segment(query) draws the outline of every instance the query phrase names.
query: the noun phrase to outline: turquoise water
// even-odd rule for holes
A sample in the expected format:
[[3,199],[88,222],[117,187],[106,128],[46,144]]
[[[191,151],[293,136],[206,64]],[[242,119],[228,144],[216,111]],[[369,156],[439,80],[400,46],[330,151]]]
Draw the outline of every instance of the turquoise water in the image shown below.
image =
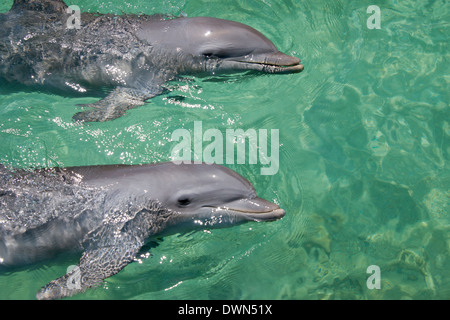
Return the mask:
[[[260,196],[279,204],[288,212],[282,220],[269,223],[251,223],[227,229],[211,230],[166,237],[150,250],[150,256],[130,265],[96,289],[77,296],[72,299],[450,299],[450,224],[449,211],[450,183],[449,160],[450,147],[449,76],[449,5],[447,1],[353,1],[211,0],[123,1],[78,0],[67,3],[79,5],[83,11],[185,14],[189,16],[211,16],[243,22],[261,31],[282,51],[300,58],[306,69],[299,75],[233,75],[225,77],[187,78],[170,83],[168,93],[112,122],[77,125],[71,121],[72,114],[81,109],[75,105],[97,101],[95,97],[71,97],[7,86],[0,88],[0,162],[18,167],[65,166],[122,163],[129,164],[169,161],[174,142],[169,141],[174,130],[184,128],[193,132],[194,121],[202,121],[203,129],[279,129],[279,170],[276,175],[260,175],[261,164],[236,164],[226,165],[251,180]],[[40,287],[66,272],[68,266],[77,262],[77,257],[61,257],[52,261],[0,275],[0,299],[32,299]],[[367,29],[367,7],[374,4],[380,6],[380,29]],[[367,268],[372,265],[379,266],[381,289],[369,289]],[[8,11],[13,1],[2,1],[0,12]]]

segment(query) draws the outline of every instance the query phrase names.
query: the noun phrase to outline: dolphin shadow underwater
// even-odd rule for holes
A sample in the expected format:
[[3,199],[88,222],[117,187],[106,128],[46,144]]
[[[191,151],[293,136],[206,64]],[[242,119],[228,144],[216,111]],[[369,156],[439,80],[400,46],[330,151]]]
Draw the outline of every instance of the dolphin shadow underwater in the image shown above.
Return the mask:
[[280,52],[271,41],[258,31],[244,24],[232,21],[208,17],[177,18],[158,15],[138,15],[130,14],[118,15],[91,13],[80,13],[80,29],[67,27],[72,12],[62,0],[15,0],[9,12],[0,15],[0,78],[30,86],[43,86],[59,90],[87,93],[100,89],[110,89],[109,94],[99,101],[84,105],[88,110],[75,114],[73,120],[86,122],[111,120],[120,117],[128,110],[145,104],[147,100],[164,92],[164,84],[180,75],[215,74],[251,70],[264,73],[300,73],[304,68],[299,59]]
[[11,171],[0,164],[0,268],[12,270],[68,252],[82,252],[79,262],[74,269],[43,287],[35,296],[39,299],[57,299],[74,295],[101,283],[104,279],[117,273],[133,260],[143,246],[154,238],[176,233],[209,228],[222,228],[250,221],[271,221],[279,219],[285,215],[285,211],[275,204],[258,197],[251,183],[231,169],[215,164],[178,164],[168,163],[137,165],[115,165]]

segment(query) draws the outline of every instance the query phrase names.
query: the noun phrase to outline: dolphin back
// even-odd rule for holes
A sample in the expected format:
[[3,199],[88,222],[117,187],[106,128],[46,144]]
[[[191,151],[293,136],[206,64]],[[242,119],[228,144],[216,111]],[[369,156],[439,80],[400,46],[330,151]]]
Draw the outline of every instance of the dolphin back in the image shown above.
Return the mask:
[[13,6],[10,11],[32,10],[37,11],[42,11],[48,13],[54,13],[58,12],[61,13],[65,13],[68,7],[62,0],[14,0]]

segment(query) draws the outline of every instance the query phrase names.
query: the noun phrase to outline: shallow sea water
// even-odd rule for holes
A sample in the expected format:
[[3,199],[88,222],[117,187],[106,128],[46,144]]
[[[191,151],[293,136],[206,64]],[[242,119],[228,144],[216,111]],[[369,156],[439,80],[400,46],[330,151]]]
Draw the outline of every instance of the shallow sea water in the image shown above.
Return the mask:
[[[277,203],[287,211],[283,220],[269,223],[251,223],[231,228],[211,230],[166,237],[150,249],[151,254],[130,265],[97,288],[76,296],[72,299],[450,299],[450,186],[449,35],[449,3],[442,0],[418,1],[354,1],[211,0],[120,1],[80,0],[66,2],[80,6],[83,11],[111,13],[164,13],[191,16],[210,16],[243,22],[261,31],[282,51],[300,58],[305,67],[303,73],[291,75],[260,75],[236,74],[224,77],[186,78],[168,84],[169,92],[111,122],[75,125],[70,118],[80,109],[77,104],[93,102],[98,98],[86,96],[66,96],[5,85],[0,90],[0,162],[17,167],[94,165],[123,163],[132,164],[169,161],[174,142],[170,142],[172,131],[182,128],[194,131],[194,121],[202,121],[203,129],[279,129],[279,171],[274,175],[260,175],[261,163],[226,165],[251,180],[260,196]],[[77,262],[77,256],[61,257],[12,272],[0,273],[0,299],[33,299],[40,287],[65,273],[68,266]],[[372,14],[365,11],[375,3],[381,10],[381,29],[368,29],[367,20]],[[373,265],[379,266],[381,289],[369,289],[367,268]],[[8,11],[12,0],[0,2],[0,12]]]

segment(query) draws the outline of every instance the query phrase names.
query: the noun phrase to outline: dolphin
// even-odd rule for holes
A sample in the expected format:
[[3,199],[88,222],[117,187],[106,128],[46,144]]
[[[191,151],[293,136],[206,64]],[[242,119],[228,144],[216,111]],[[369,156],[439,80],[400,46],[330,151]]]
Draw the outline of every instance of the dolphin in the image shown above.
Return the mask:
[[151,238],[198,229],[227,227],[249,221],[272,221],[282,218],[286,212],[277,205],[258,197],[251,183],[231,169],[215,164],[177,164],[169,162],[157,164],[137,165],[115,165],[10,171],[0,164],[0,267],[8,269],[45,259],[49,259],[62,252],[81,252],[81,257],[77,266],[61,277],[48,283],[35,295],[39,299],[56,299],[74,295],[100,283],[104,279],[117,273],[133,260],[145,243]]
[[[221,72],[254,71],[266,73],[300,73],[304,68],[299,59],[280,52],[271,41],[258,31],[242,23],[209,17],[174,17],[125,14],[118,15],[78,12],[80,18],[76,20],[75,11],[61,0],[15,0],[9,12],[0,15],[0,77],[7,81],[30,85],[42,86],[70,92],[93,93],[100,89],[110,91],[107,96],[96,102],[84,105],[90,108],[73,116],[74,121],[108,121],[122,116],[127,110],[143,105],[147,100],[164,92],[164,84],[180,75],[216,74]],[[79,23],[74,27],[74,21]]]

